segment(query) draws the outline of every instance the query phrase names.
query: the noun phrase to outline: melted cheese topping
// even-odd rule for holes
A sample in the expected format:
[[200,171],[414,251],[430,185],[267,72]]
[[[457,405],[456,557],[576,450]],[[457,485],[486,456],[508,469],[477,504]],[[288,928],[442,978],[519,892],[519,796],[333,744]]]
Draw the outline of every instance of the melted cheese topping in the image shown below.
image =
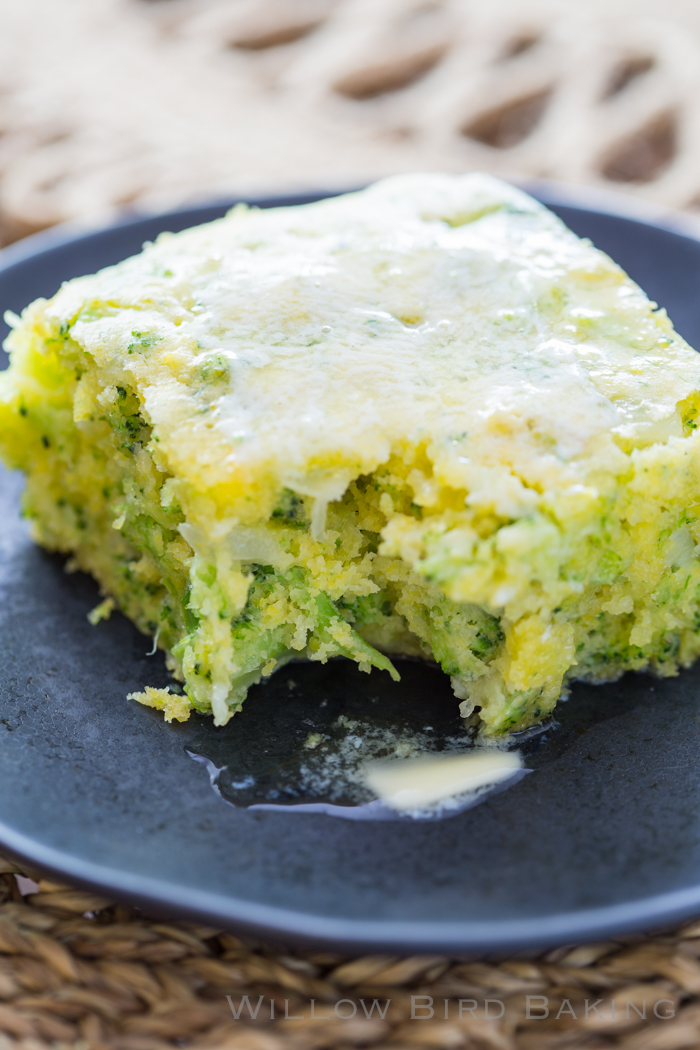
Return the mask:
[[[584,480],[586,461],[612,433],[622,447],[642,446],[683,433],[677,405],[700,385],[700,359],[672,330],[667,319],[609,257],[568,231],[554,215],[519,191],[484,175],[399,175],[359,193],[302,207],[260,211],[237,208],[223,220],[175,235],[163,235],[137,258],[65,286],[48,307],[47,316],[70,326],[71,336],[96,359],[103,381],[137,387],[168,469],[188,480],[185,502],[206,491],[244,523],[268,515],[282,486],[318,499],[315,533],[321,533],[326,502],[340,497],[351,479],[371,472],[394,453],[424,445],[433,464],[433,484],[469,489],[472,506],[492,498],[480,483],[483,468],[502,469],[496,511],[511,517],[528,512],[539,489]],[[431,505],[430,485],[417,502]]]

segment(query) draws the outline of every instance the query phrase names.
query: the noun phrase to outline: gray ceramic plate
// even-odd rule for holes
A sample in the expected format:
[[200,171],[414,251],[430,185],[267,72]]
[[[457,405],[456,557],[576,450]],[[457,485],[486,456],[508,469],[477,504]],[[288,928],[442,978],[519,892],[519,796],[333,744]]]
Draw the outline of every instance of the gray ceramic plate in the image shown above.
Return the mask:
[[[190,751],[228,768],[221,778],[224,789],[253,768],[284,803],[295,801],[288,767],[309,727],[329,712],[383,712],[446,732],[455,724],[455,704],[443,675],[428,666],[405,663],[400,686],[378,672],[366,677],[342,660],[322,666],[293,664],[251,694],[242,712],[228,728],[216,729],[205,720],[168,726],[154,712],[124,700],[128,691],[168,681],[160,656],[146,657],[148,643],[119,615],[93,629],[85,615],[99,599],[95,585],[84,576],[64,574],[61,561],[34,548],[17,513],[20,479],[3,473],[0,486],[0,614],[3,657],[0,668],[0,845],[37,866],[111,896],[279,940],[402,950],[495,951],[583,939],[659,924],[700,912],[700,668],[663,682],[635,675],[609,687],[578,687],[558,712],[558,725],[525,744],[532,775],[473,809],[441,822],[356,822],[325,815],[236,808],[213,793],[205,766],[192,760]],[[700,241],[673,229],[549,198],[567,223],[613,255],[669,313],[685,337],[700,347]],[[38,295],[53,293],[62,280],[132,255],[160,230],[183,228],[223,213],[221,206],[130,222],[87,236],[39,235],[0,256],[0,305],[17,311]]]

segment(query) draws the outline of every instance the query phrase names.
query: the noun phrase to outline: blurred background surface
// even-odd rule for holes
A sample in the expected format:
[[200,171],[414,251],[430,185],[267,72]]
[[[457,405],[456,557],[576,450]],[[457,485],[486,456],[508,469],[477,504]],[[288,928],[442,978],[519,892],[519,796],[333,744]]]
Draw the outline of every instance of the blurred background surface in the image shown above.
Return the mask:
[[630,191],[663,206],[700,210],[700,2],[694,0],[236,0],[0,0],[0,245],[60,221],[103,222],[118,209],[161,210],[210,198],[353,186],[399,170],[488,170],[509,176],[533,176]]

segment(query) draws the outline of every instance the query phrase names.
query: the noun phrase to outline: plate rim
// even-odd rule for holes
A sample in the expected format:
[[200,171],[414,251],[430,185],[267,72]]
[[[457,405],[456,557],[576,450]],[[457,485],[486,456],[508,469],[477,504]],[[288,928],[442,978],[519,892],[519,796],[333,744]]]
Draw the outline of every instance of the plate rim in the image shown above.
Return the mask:
[[[0,820],[0,845],[11,857],[98,894],[129,902],[152,912],[201,921],[272,942],[344,948],[350,951],[386,949],[404,952],[503,953],[583,942],[624,933],[666,927],[700,914],[700,875],[695,886],[596,908],[586,908],[549,915],[476,922],[471,921],[342,919],[243,900],[239,897],[201,890],[147,875],[138,875],[66,853],[31,838]],[[261,208],[307,203],[345,193],[346,189],[319,189],[264,197],[245,195],[201,201],[166,212],[124,212],[105,226],[86,228],[71,221],[39,232],[0,250],[0,274],[60,248],[95,240],[115,230],[193,217],[192,226],[207,220],[203,213],[222,212],[242,201]],[[509,179],[547,206],[560,206],[620,219],[674,233],[700,244],[700,219],[615,192],[536,179]],[[294,814],[295,819],[304,819],[305,814]]]
[[[642,930],[664,929],[700,914],[700,885],[614,905],[563,912],[555,915],[476,922],[431,920],[426,921],[341,919],[248,901],[232,896],[177,885],[152,876],[136,875],[75,857],[40,843],[0,822],[0,845],[12,857],[101,896],[110,896],[156,914],[202,922],[273,943],[343,948],[349,951],[376,950],[459,953],[508,953],[582,943]],[[294,814],[295,819],[303,819],[304,814]]]

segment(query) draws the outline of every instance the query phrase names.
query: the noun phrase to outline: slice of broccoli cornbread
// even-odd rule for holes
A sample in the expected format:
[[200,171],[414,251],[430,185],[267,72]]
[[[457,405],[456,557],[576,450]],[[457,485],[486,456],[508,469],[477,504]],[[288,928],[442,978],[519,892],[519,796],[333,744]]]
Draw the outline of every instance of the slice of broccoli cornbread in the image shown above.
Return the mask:
[[12,362],[0,384],[0,443],[5,461],[27,473],[25,508],[39,543],[70,554],[144,631],[155,635],[185,685],[186,697],[148,692],[142,698],[183,719],[193,707],[223,724],[239,709],[249,686],[294,656],[320,661],[339,654],[397,676],[387,652],[433,657],[451,677],[465,715],[477,711],[487,734],[522,729],[547,715],[569,679],[609,680],[632,668],[669,676],[700,654],[700,438],[695,424],[700,398],[700,359],[619,267],[523,193],[483,175],[394,177],[358,193],[302,207],[262,211],[236,207],[224,220],[160,239],[120,265],[68,283],[52,299],[29,306],[7,340]]

